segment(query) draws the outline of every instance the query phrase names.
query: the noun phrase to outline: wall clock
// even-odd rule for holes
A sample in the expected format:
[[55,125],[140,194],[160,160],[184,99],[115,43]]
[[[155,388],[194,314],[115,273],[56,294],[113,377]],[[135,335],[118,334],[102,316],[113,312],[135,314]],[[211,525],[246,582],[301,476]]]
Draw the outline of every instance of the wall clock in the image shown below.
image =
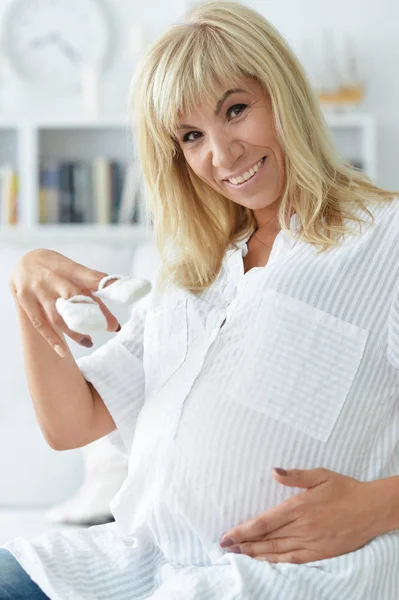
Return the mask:
[[12,0],[4,14],[2,24],[2,41],[3,49],[11,64],[23,79],[37,85],[63,89],[77,87],[81,78],[81,68],[86,67],[93,67],[102,71],[110,65],[116,37],[112,15],[104,0]]

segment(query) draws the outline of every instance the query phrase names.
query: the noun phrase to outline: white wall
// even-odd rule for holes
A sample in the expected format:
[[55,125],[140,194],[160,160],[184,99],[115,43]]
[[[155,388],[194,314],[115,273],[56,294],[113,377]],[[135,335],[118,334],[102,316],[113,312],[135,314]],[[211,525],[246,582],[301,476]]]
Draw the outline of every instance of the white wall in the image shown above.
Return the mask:
[[[399,62],[399,3],[395,0],[380,0],[376,2],[361,0],[271,0],[246,0],[245,3],[259,11],[277,27],[299,55],[303,39],[308,36],[317,41],[326,26],[338,37],[345,31],[353,35],[360,56],[362,71],[367,81],[367,95],[362,109],[374,114],[378,121],[378,184],[399,190],[399,173],[397,157],[399,146],[398,138],[399,128],[399,85],[397,77]],[[148,29],[150,40],[155,38],[169,25],[174,22],[189,4],[191,0],[148,0],[141,2],[130,0],[105,0],[113,10],[117,27],[120,34],[116,50],[116,59],[105,79],[104,106],[107,112],[124,111],[126,94],[134,62],[129,55],[129,37],[132,24],[136,21],[143,23]],[[80,101],[76,93],[65,97],[57,97],[56,103],[47,90],[27,90],[14,82],[15,106],[26,111],[46,111],[55,109],[75,112],[80,110]],[[12,0],[0,0],[0,15],[5,6]]]

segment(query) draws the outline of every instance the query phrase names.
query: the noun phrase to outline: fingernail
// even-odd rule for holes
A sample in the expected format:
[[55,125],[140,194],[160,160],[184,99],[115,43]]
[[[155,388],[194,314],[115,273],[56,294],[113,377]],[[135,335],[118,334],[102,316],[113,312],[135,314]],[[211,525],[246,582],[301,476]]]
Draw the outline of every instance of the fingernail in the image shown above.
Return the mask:
[[93,345],[93,343],[90,338],[82,338],[80,342],[80,344],[88,348],[91,348]]
[[66,357],[66,353],[64,349],[58,344],[54,346],[54,350],[56,351],[59,356],[63,358]]
[[226,538],[220,542],[220,547],[225,548],[231,546],[235,544],[235,541],[231,538]]
[[279,475],[284,476],[288,476],[288,472],[285,470],[281,468],[274,468],[274,469]]
[[121,326],[120,323],[118,327],[115,331],[115,332],[119,332],[121,330]]

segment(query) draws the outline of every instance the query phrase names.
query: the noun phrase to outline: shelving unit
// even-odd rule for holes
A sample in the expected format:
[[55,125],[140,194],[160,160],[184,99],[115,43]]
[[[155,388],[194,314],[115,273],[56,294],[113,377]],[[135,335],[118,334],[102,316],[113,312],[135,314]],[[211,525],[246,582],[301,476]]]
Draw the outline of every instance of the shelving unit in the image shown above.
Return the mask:
[[374,117],[369,114],[359,113],[354,111],[344,114],[325,111],[324,115],[332,133],[333,138],[337,147],[343,156],[351,161],[360,161],[363,165],[363,170],[373,181],[377,181],[377,141],[376,122]]
[[[98,156],[128,161],[132,157],[133,141],[130,125],[126,116],[117,115],[112,117],[98,119],[76,118],[64,118],[60,119],[51,117],[38,119],[16,118],[9,120],[0,119],[0,164],[9,162],[17,169],[19,176],[19,224],[14,226],[0,225],[0,241],[22,242],[45,244],[55,239],[59,241],[65,239],[111,241],[115,244],[137,243],[151,237],[150,229],[145,224],[131,225],[105,225],[65,224],[55,225],[39,224],[38,208],[39,204],[39,167],[41,159],[56,158],[64,160],[91,160]],[[325,112],[326,120],[332,131],[334,141],[343,156],[351,161],[361,162],[365,172],[375,181],[377,177],[376,156],[376,124],[373,116],[356,112],[340,115]]]
[[94,160],[97,156],[128,162],[132,155],[133,145],[129,122],[125,116],[115,116],[104,119],[70,118],[56,119],[52,117],[34,120],[23,118],[10,121],[0,121],[0,163],[9,162],[17,169],[19,177],[19,221],[17,226],[0,225],[0,241],[6,241],[41,244],[57,241],[80,241],[84,240],[111,241],[115,245],[124,246],[128,243],[136,243],[149,238],[151,234],[149,228],[143,224],[135,225],[123,225],[111,224],[107,226],[92,224],[39,224],[39,167],[42,160],[52,158],[63,160]]

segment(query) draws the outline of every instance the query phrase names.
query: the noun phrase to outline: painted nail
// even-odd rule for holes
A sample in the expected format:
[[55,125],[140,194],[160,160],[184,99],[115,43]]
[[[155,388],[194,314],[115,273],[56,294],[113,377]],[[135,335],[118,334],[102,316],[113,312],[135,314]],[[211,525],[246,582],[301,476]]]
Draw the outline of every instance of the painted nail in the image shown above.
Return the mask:
[[66,353],[64,349],[59,345],[58,344],[54,346],[54,349],[60,357],[64,358],[66,357]]
[[236,542],[231,538],[226,538],[220,542],[220,547],[225,548],[233,545]]
[[288,476],[288,472],[285,470],[281,468],[274,468],[277,473],[282,476]]
[[82,338],[80,342],[80,344],[88,348],[91,348],[93,345],[93,343],[90,338]]
[[115,332],[119,332],[121,330],[121,326],[120,323],[118,327],[115,331]]

